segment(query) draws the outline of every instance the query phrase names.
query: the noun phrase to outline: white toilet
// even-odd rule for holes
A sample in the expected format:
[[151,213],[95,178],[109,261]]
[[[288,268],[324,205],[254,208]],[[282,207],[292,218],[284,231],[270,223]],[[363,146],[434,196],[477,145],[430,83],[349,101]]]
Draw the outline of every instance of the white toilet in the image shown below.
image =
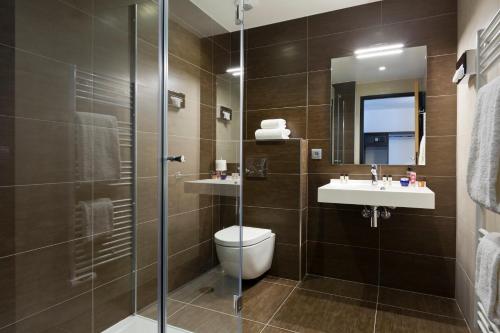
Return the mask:
[[[260,276],[270,269],[274,252],[275,234],[269,229],[265,229],[249,227],[242,227],[243,232],[242,243],[243,262],[242,265],[242,279],[253,279]],[[234,277],[238,277],[240,264],[240,253],[239,249],[240,239],[240,228],[237,226],[231,226],[215,233],[216,251],[223,270],[229,275]]]

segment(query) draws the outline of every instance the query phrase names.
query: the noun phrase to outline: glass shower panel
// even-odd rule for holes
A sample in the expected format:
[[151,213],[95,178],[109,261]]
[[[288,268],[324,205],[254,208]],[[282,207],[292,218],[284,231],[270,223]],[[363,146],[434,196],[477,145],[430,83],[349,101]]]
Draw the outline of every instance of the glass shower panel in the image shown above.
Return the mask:
[[0,6],[0,125],[0,223],[3,227],[0,236],[0,332],[128,332],[122,328],[135,326],[135,313],[156,301],[156,238],[159,210],[157,203],[159,155],[156,150],[159,130],[157,126],[159,82],[158,67],[158,3],[152,0],[115,1],[1,0]]
[[[240,26],[234,24],[234,16],[230,19],[231,25],[223,25],[222,15],[236,12],[232,2],[225,4],[199,0],[188,1],[170,0],[168,10],[168,76],[165,113],[167,126],[164,130],[165,148],[169,161],[165,167],[165,219],[166,223],[164,265],[167,292],[164,300],[167,332],[181,329],[190,332],[238,332],[242,330],[242,320],[238,308],[241,285],[241,251],[239,210],[240,190],[239,170],[241,137],[240,108]],[[217,243],[218,231],[231,226],[233,246],[222,254]]]

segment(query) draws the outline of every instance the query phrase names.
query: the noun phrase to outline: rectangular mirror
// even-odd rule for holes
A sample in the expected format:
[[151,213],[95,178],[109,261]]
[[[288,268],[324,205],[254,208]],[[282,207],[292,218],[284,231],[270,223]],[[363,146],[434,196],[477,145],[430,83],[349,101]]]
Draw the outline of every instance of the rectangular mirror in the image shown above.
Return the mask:
[[425,134],[426,130],[425,111],[427,60],[427,46],[407,48],[396,44],[355,51],[353,56],[331,59],[331,124],[330,128],[332,164],[373,164],[406,165],[425,165]]

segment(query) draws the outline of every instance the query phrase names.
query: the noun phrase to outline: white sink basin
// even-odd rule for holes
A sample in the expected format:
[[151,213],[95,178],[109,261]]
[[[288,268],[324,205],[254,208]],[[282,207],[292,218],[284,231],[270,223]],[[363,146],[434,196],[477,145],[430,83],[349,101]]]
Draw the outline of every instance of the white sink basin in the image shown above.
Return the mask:
[[435,209],[435,193],[427,187],[414,187],[412,186],[404,187],[400,185],[399,181],[392,181],[392,185],[383,186],[381,181],[378,185],[372,185],[371,180],[351,180],[345,182],[335,179],[328,184],[318,188],[318,202],[342,204],[348,204],[372,206],[378,206],[410,208]]
[[188,181],[184,182],[184,189],[186,193],[192,193],[214,195],[229,196],[234,197],[239,196],[239,189],[240,181],[239,179],[235,180],[228,178],[224,180],[218,179],[205,179],[192,181]]

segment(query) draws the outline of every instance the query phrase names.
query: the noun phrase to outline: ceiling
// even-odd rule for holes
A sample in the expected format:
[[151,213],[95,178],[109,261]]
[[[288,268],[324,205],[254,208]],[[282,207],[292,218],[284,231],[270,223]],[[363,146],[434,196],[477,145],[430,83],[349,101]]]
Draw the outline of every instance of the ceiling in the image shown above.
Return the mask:
[[[378,1],[380,0],[245,0],[253,4],[253,9],[245,14],[245,27],[246,29],[294,19],[321,13]],[[235,23],[235,9],[234,0],[190,0],[192,2],[213,19],[229,31],[237,31],[239,28]]]

